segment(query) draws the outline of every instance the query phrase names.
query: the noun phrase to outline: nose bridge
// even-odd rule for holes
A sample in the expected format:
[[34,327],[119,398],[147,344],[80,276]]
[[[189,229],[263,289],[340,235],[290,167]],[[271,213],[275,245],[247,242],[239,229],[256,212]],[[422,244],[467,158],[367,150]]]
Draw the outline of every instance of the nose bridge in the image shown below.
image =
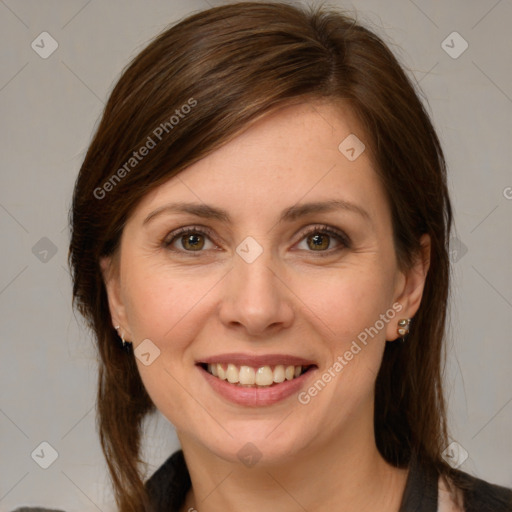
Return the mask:
[[259,256],[253,261],[248,262],[241,257],[235,258],[234,268],[237,278],[242,293],[248,293],[256,298],[260,299],[264,298],[269,299],[273,298],[275,290],[275,274],[272,270],[274,262],[269,250]]
[[228,280],[221,310],[221,319],[226,324],[235,324],[244,326],[247,331],[253,334],[262,333],[269,327],[284,326],[288,325],[292,319],[292,310],[286,289],[277,275],[279,266],[275,261],[270,248],[265,248],[253,240],[246,240],[239,245],[233,259],[233,267]]

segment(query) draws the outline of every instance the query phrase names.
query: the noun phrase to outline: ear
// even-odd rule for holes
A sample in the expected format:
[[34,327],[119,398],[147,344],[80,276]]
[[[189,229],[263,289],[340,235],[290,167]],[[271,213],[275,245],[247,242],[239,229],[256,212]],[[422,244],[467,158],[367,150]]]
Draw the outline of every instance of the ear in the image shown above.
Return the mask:
[[125,308],[122,298],[119,267],[116,256],[108,256],[100,259],[100,266],[107,293],[109,308],[114,328],[119,326],[118,334],[124,337],[128,342],[131,338],[131,333],[128,327]]
[[428,271],[430,266],[431,244],[431,239],[428,234],[424,234],[420,239],[420,250],[416,256],[413,265],[404,272],[400,272],[395,289],[395,298],[394,303],[398,303],[403,307],[396,316],[394,320],[387,325],[386,339],[390,341],[395,340],[399,337],[397,331],[399,319],[413,318],[419,308],[421,301]]

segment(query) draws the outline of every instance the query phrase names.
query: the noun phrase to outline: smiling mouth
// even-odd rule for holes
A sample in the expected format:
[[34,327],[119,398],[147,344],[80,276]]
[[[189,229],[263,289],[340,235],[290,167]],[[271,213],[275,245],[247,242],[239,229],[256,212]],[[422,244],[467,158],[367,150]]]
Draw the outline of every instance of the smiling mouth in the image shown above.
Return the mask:
[[292,365],[266,365],[257,367],[253,367],[244,365],[238,365],[231,363],[216,363],[212,364],[200,363],[199,365],[212,376],[225,381],[235,386],[249,388],[266,388],[279,385],[284,382],[293,380],[303,375],[315,367],[315,365],[302,366]]

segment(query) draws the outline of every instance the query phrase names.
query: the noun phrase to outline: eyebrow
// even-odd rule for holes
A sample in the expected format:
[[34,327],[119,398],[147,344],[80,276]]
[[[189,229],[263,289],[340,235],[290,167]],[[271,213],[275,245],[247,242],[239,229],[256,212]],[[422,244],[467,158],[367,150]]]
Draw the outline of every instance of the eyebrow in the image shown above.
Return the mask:
[[[340,210],[358,214],[366,220],[371,222],[370,216],[366,210],[355,204],[344,200],[336,199],[324,201],[312,202],[292,206],[284,210],[281,214],[278,223],[293,221],[300,217],[315,213],[323,213]],[[167,204],[155,210],[148,215],[142,223],[145,225],[158,216],[164,213],[187,213],[199,217],[218,220],[225,223],[231,223],[231,218],[226,210],[205,204],[180,202]]]

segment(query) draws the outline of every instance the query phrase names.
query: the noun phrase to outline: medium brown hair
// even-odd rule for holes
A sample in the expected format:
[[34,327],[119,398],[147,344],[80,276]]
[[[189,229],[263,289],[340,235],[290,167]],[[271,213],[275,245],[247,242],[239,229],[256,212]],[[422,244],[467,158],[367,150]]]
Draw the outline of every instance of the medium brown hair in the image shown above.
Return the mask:
[[[345,14],[320,7],[307,9],[281,3],[245,2],[217,7],[194,14],[162,33],[130,63],[113,89],[78,176],[70,216],[72,234],[69,255],[73,278],[73,302],[95,334],[100,358],[97,406],[99,435],[121,512],[151,510],[141,474],[140,446],[143,420],[155,407],[144,388],[133,357],[119,349],[118,337],[113,327],[99,263],[101,257],[117,254],[124,223],[145,194],[230,140],[258,118],[285,105],[310,99],[341,101],[350,106],[364,128],[364,140],[387,192],[392,218],[395,248],[400,268],[408,268],[420,249],[420,236],[427,232],[431,238],[430,266],[420,307],[413,321],[411,332],[406,343],[387,343],[375,390],[375,433],[378,450],[389,463],[403,468],[417,455],[437,468],[438,474],[449,474],[450,468],[439,455],[447,443],[445,405],[442,389],[443,342],[449,284],[449,255],[447,247],[452,217],[443,152],[431,122],[414,86],[388,47],[378,36]],[[143,159],[126,166],[134,152],[146,144],[150,136],[156,144]],[[168,128],[156,142],[155,129],[160,126]]]

